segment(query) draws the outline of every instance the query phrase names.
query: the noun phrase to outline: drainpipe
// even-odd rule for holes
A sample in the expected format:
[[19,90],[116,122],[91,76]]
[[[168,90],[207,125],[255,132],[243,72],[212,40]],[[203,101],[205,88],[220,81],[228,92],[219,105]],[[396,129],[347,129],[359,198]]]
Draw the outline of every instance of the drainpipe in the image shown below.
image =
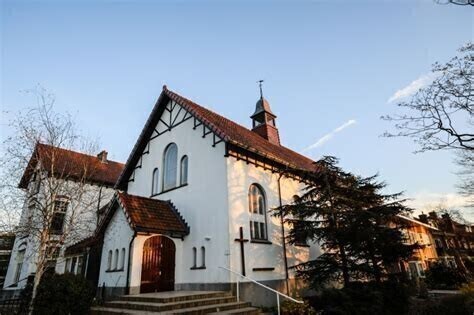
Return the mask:
[[[287,295],[289,295],[289,285],[288,281],[289,277],[288,272],[288,263],[287,259],[286,242],[285,236],[284,221],[283,215],[280,216],[281,222],[282,243],[284,261],[285,271],[285,278]],[[282,203],[281,188],[281,179],[283,175],[283,171],[279,176],[278,181],[278,187],[279,201],[280,209],[283,205]]]
[[127,294],[130,294],[130,272],[132,253],[131,252],[133,242],[136,237],[137,234],[135,230],[134,233],[130,241],[129,246],[128,264],[127,269],[127,273],[126,288]]

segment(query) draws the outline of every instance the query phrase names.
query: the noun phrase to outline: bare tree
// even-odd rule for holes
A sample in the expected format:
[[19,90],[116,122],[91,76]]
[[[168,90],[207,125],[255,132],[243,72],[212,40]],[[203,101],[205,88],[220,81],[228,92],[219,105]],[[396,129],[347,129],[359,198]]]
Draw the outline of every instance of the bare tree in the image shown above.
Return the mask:
[[430,85],[421,89],[408,101],[397,103],[405,112],[399,115],[382,116],[382,120],[393,121],[398,132],[393,133],[387,132],[383,136],[392,137],[410,137],[420,146],[419,151],[449,149],[474,150],[474,46],[471,42],[459,48],[460,55],[453,58],[445,64],[435,63],[432,70],[436,77]]
[[469,151],[466,150],[458,152],[458,157],[455,162],[459,165],[460,169],[457,173],[460,179],[458,186],[459,190],[462,194],[468,198],[467,206],[474,207],[474,151]]
[[452,4],[462,6],[466,6],[471,5],[469,6],[474,6],[474,0],[436,0],[435,2],[439,4]]
[[33,298],[36,293],[36,289],[42,277],[49,268],[54,268],[60,250],[66,246],[76,242],[92,233],[96,223],[96,212],[99,195],[97,188],[90,184],[95,171],[95,165],[84,155],[77,155],[72,159],[66,155],[75,153],[63,149],[73,149],[85,152],[97,152],[95,144],[78,135],[72,117],[67,114],[60,114],[54,111],[55,97],[42,88],[27,91],[36,98],[36,105],[12,118],[10,125],[12,133],[3,143],[5,153],[1,161],[2,182],[0,186],[0,211],[2,219],[1,225],[3,229],[12,229],[12,223],[16,224],[15,235],[28,238],[29,255],[36,267],[33,289]]

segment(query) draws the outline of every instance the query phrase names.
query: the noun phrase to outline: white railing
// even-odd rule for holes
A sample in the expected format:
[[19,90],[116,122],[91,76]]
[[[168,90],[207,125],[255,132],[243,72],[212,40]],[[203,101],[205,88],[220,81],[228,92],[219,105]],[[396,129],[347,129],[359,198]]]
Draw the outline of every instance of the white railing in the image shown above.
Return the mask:
[[299,304],[303,304],[305,302],[297,300],[289,296],[269,287],[258,282],[254,280],[239,273],[225,267],[218,267],[225,270],[226,270],[231,273],[238,276],[236,286],[236,291],[237,301],[240,302],[240,295],[239,297],[240,290],[239,285],[240,287],[240,278],[242,278],[254,283],[266,289],[275,293],[276,294],[278,311],[278,315],[280,315],[280,296]]

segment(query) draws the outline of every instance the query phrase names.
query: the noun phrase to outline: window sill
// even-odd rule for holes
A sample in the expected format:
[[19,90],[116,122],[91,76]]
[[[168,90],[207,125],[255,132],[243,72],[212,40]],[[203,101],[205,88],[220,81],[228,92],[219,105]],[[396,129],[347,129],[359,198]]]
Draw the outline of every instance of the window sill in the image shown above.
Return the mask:
[[263,244],[272,245],[272,242],[268,241],[269,240],[259,239],[253,239],[249,242],[252,243]]
[[302,243],[297,244],[299,243],[295,244],[294,245],[294,246],[299,247],[304,247],[309,248],[310,246],[310,245]]
[[252,271],[274,271],[275,268],[273,267],[263,267],[259,268],[253,268]]
[[190,270],[203,270],[207,268],[204,266],[200,266],[202,267],[191,267]]
[[158,196],[165,193],[178,189],[184,187],[188,185],[188,183],[187,183],[185,184],[184,184],[171,188],[168,189],[160,192],[156,194],[153,194],[149,197],[153,197]]
[[118,269],[108,270],[104,271],[107,273],[119,272],[123,272],[124,271],[123,267],[122,269]]

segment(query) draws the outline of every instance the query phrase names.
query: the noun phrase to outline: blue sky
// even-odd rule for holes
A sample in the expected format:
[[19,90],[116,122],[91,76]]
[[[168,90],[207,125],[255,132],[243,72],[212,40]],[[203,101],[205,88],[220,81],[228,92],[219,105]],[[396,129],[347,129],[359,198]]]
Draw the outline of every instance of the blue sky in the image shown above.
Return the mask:
[[[39,84],[56,94],[58,110],[72,112],[77,118],[80,128],[89,136],[98,138],[113,159],[125,161],[164,84],[170,88],[248,127],[258,94],[257,80],[264,79],[264,93],[278,117],[280,135],[284,144],[315,159],[325,155],[334,155],[340,158],[342,167],[363,175],[379,172],[392,192],[404,190],[408,196],[419,198],[415,205],[420,207],[443,198],[453,205],[457,204],[455,167],[450,152],[434,152],[414,155],[415,145],[408,139],[387,139],[379,136],[392,125],[379,119],[381,115],[395,113],[395,103],[387,102],[395,93],[429,72],[432,63],[449,59],[463,43],[473,39],[473,9],[451,5],[439,5],[432,1],[346,1],[1,1],[1,110],[16,111],[33,102],[19,91]],[[2,115],[1,130],[2,138],[10,132],[5,125],[8,116]]]

